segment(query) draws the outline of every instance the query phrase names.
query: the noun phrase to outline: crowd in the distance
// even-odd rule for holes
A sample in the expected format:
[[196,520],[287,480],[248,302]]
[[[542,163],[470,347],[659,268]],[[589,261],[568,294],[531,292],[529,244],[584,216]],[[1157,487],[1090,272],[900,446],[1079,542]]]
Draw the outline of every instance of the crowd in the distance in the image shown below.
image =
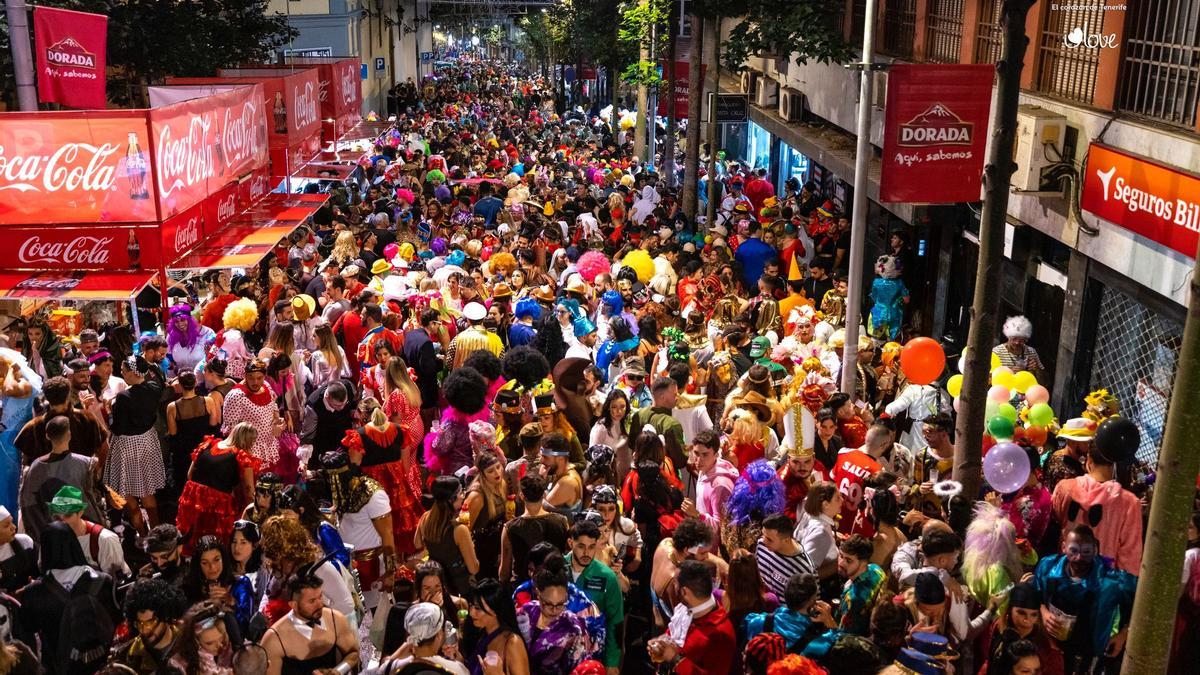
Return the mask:
[[[1076,419],[1046,419],[1042,367],[1025,317],[1009,317],[995,352],[988,452],[1020,454],[1029,471],[967,496],[953,479],[954,387],[948,372],[921,378],[901,367],[901,343],[912,337],[907,278],[916,265],[904,232],[892,234],[862,313],[854,395],[838,392],[845,336],[848,221],[814,184],[790,178],[778,195],[771,176],[722,161],[701,183],[720,181],[717,223],[698,223],[683,215],[678,188],[634,157],[628,124],[575,111],[557,115],[548,83],[497,63],[460,63],[399,92],[397,126],[377,142],[357,178],[329,186],[329,202],[253,270],[214,270],[166,289],[172,305],[158,332],[137,336],[119,322],[61,337],[39,319],[9,324],[0,358],[3,393],[0,488],[0,673],[345,675],[355,671],[487,675],[640,673],[1069,675],[1118,671],[1139,571],[1147,484],[1132,462],[1137,440],[1114,436],[1121,403],[1101,389]],[[1200,519],[1193,520],[1172,672],[1194,672],[1200,622]],[[946,514],[963,499],[974,517],[957,533]]]

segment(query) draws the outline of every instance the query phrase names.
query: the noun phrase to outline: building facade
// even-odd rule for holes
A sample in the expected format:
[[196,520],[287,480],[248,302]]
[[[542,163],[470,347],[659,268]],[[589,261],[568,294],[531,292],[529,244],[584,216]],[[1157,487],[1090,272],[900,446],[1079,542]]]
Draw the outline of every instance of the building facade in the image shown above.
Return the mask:
[[[1200,194],[1190,193],[1200,170],[1200,0],[1085,0],[1072,4],[1038,0],[1029,14],[1015,157],[1017,168],[1009,204],[1001,285],[1002,316],[1025,313],[1036,326],[1032,341],[1051,372],[1052,402],[1061,419],[1077,415],[1088,392],[1103,385],[1113,391],[1143,431],[1142,457],[1156,456],[1170,397],[1200,225]],[[790,174],[818,181],[831,199],[848,210],[851,201],[859,74],[836,64],[797,64],[788,58],[755,58],[738,77],[722,78],[722,91],[748,93],[752,103],[749,124],[725,130],[724,139],[749,163],[771,167],[782,183]],[[914,328],[954,346],[966,341],[978,253],[979,204],[925,205],[871,203],[868,218],[867,261],[890,231],[904,231],[914,243],[928,317],[913,317]],[[878,0],[874,51],[879,62],[992,63],[1000,59],[1002,0]],[[873,74],[870,198],[877,198],[887,70]],[[850,44],[862,45],[866,0],[846,0],[841,27]],[[1148,228],[1136,200],[1160,206],[1161,221]]]

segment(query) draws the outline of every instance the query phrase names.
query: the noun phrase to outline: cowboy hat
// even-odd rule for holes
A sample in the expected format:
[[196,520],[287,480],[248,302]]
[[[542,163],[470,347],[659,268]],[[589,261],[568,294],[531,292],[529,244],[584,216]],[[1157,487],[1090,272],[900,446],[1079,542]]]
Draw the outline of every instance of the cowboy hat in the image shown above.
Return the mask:
[[761,394],[755,391],[751,391],[734,398],[731,403],[733,407],[746,409],[754,412],[760,421],[769,425],[773,425],[775,414],[767,399]]
[[295,320],[300,321],[307,321],[314,315],[316,308],[316,301],[312,296],[305,294],[301,294],[292,298],[291,303]]
[[548,303],[553,303],[555,299],[553,291],[545,284],[534,289],[531,293],[533,297],[540,301]]
[[392,271],[393,265],[386,260],[382,259],[377,259],[371,266],[370,271],[372,275],[381,275]]

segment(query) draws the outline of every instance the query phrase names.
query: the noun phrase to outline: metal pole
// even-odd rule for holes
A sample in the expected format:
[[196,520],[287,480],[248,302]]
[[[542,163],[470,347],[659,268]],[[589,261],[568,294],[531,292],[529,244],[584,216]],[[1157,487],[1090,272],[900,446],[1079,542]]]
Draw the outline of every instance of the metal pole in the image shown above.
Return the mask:
[[24,0],[6,0],[6,11],[9,27],[10,46],[12,54],[19,107],[21,111],[37,111],[38,107],[29,29],[28,9]]
[[868,169],[871,156],[870,133],[872,106],[871,102],[874,29],[877,0],[866,0],[863,40],[863,54],[860,69],[860,86],[857,133],[848,288],[846,303],[845,338],[841,375],[841,391],[853,397],[855,392],[856,370],[859,335],[860,313],[863,291],[863,262],[867,221],[869,176]]

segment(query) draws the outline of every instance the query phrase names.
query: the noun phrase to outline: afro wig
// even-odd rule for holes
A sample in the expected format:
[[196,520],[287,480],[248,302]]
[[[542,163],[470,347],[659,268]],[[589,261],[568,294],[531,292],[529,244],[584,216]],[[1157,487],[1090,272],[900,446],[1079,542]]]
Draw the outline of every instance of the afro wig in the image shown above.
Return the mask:
[[539,321],[542,315],[542,311],[540,303],[534,298],[527,296],[518,300],[514,309],[514,314],[516,318],[521,319],[528,317],[535,321]]
[[485,398],[488,386],[484,377],[476,369],[464,366],[454,370],[447,376],[443,384],[443,392],[448,403],[457,410],[468,415],[472,415],[482,410],[485,405]]
[[744,525],[752,521],[760,521],[766,516],[783,512],[786,506],[785,487],[772,466],[765,460],[757,460],[746,467],[737,481],[726,506],[731,524]]
[[471,353],[463,362],[463,366],[475,369],[481,375],[490,382],[497,380],[502,375],[502,365],[500,360],[496,355],[489,351],[484,349],[480,349]]
[[507,277],[517,268],[517,262],[515,258],[511,253],[505,252],[501,252],[492,255],[489,261],[490,267],[493,272],[502,276]]
[[222,317],[224,328],[245,331],[252,329],[258,318],[258,308],[255,302],[247,297],[231,302],[226,308]]
[[611,269],[611,263],[607,255],[599,251],[589,251],[580,256],[576,264],[576,267],[580,275],[590,284],[594,284],[597,277],[601,274],[609,273]]
[[631,268],[637,275],[637,279],[643,283],[647,283],[651,279],[655,272],[654,263],[648,252],[638,249],[627,254],[621,261],[622,265]]
[[530,389],[536,386],[550,374],[550,364],[542,353],[530,346],[518,346],[505,353],[502,363],[502,373],[507,380],[514,381],[522,388]]

